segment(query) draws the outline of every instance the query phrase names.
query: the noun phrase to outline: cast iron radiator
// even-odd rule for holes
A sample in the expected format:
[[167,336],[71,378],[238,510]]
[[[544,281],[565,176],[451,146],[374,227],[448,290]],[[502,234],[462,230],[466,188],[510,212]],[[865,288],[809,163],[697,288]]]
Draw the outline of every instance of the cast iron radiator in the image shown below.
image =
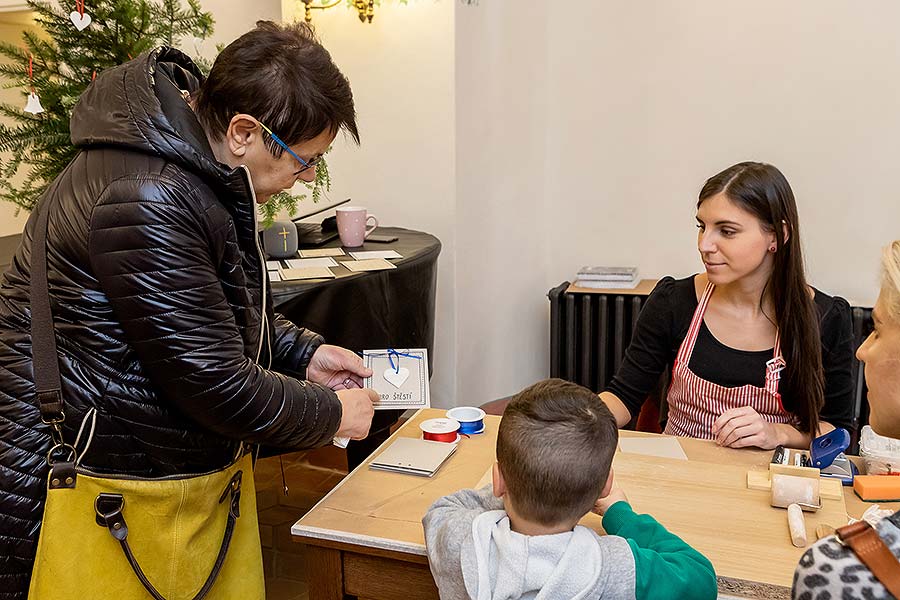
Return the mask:
[[602,391],[618,369],[632,336],[641,309],[646,301],[647,295],[602,293],[567,293],[570,283],[566,281],[548,292],[551,311],[550,322],[550,375],[577,383],[597,392]]

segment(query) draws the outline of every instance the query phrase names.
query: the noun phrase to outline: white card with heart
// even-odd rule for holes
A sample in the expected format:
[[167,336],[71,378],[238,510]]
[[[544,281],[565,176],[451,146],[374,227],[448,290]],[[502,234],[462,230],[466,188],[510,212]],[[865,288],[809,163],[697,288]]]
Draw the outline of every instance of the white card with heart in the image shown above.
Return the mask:
[[428,374],[428,358],[426,349],[388,349],[384,350],[368,350],[363,352],[364,365],[373,370],[373,375],[364,381],[364,386],[375,390],[380,395],[380,401],[375,404],[374,409],[417,409],[430,407],[430,394]]

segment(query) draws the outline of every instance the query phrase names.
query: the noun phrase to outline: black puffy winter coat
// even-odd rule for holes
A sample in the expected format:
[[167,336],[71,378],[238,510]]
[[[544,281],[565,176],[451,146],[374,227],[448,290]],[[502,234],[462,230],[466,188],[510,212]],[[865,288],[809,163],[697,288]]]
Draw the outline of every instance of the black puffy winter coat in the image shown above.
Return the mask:
[[[197,89],[203,77],[189,59],[177,50],[162,48],[101,74],[82,96],[71,117],[72,142],[82,150],[39,202],[49,208],[48,271],[66,410],[64,437],[71,444],[87,411],[97,410],[96,430],[82,464],[96,471],[152,477],[206,471],[229,463],[239,440],[287,448],[315,447],[329,442],[339,425],[342,407],[333,391],[304,381],[307,363],[323,339],[274,315],[256,230],[256,203],[248,169],[232,169],[216,161],[203,130],[180,91]],[[49,435],[36,406],[31,358],[29,291],[35,216],[27,222],[21,245],[0,286],[0,599],[25,598],[45,497]]]

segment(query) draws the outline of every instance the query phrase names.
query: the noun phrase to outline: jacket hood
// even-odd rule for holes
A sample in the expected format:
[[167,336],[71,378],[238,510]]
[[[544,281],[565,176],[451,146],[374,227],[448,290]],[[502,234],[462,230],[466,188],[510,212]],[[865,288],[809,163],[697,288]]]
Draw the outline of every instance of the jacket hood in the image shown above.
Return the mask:
[[123,64],[106,70],[85,90],[75,107],[70,122],[71,141],[77,148],[116,147],[160,157],[197,174],[214,188],[222,188],[241,197],[252,196],[241,168],[233,169],[216,160],[202,126],[183,96],[182,89],[194,93],[204,81],[204,76],[190,58],[175,48],[159,47]]
[[476,600],[502,600],[525,597],[546,600],[561,598],[578,600],[601,597],[609,575],[604,568],[607,561],[594,533],[585,527],[577,526],[573,531],[543,536],[527,536],[511,531],[509,518],[503,510],[484,512],[473,520],[472,529],[471,548],[463,550],[462,570],[466,589],[470,597]]

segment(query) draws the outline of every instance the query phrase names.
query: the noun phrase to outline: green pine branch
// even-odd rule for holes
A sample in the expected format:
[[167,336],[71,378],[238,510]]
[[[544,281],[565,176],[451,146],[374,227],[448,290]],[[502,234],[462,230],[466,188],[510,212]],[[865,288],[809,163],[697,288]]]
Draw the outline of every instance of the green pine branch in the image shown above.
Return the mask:
[[[127,61],[159,45],[178,46],[184,39],[205,39],[213,33],[214,22],[211,14],[202,10],[199,0],[91,0],[86,8],[93,22],[84,31],[78,31],[69,20],[71,5],[47,0],[28,0],[28,4],[36,14],[35,21],[44,32],[23,31],[21,44],[0,42],[0,55],[8,60],[0,64],[0,83],[3,87],[22,90],[22,104],[0,103],[0,114],[13,123],[0,126],[0,201],[10,202],[29,212],[46,188],[77,154],[69,139],[69,119],[79,97],[91,82],[94,74]],[[306,194],[294,196],[284,192],[262,207],[264,220],[272,221],[282,209],[295,215],[297,203],[306,198]],[[331,189],[327,163],[323,160],[318,164],[316,181],[309,185],[313,202],[318,202],[323,191]],[[25,113],[22,109],[33,84],[45,112],[37,115]],[[195,60],[204,73],[211,68],[211,62],[198,56]],[[29,80],[26,67],[30,55],[33,61],[33,79]]]
[[[286,211],[291,218],[297,213],[297,204],[306,198],[307,194],[293,195],[288,192],[281,192],[271,196],[273,197],[259,208],[263,227],[267,228],[272,225],[281,211]],[[311,183],[303,183],[311,192],[313,203],[318,203],[323,192],[331,190],[331,178],[324,155],[316,166],[316,179]],[[330,147],[326,152],[330,152]]]
[[[0,200],[11,202],[21,209],[30,211],[44,190],[78,153],[69,140],[69,119],[77,100],[90,83],[94,74],[127,61],[159,45],[177,45],[185,38],[207,39],[213,30],[214,22],[210,13],[202,11],[198,0],[186,0],[186,6],[179,0],[93,0],[86,6],[93,22],[84,31],[78,31],[69,20],[70,4],[45,0],[28,0],[29,7],[36,13],[35,21],[44,32],[23,31],[22,44],[0,43],[0,55],[8,60],[0,66],[0,86],[22,89],[22,106],[0,103],[0,114],[13,123],[0,126]],[[25,113],[22,108],[33,84],[44,110],[39,116]],[[33,80],[29,80],[26,69],[29,56],[33,57]]]

